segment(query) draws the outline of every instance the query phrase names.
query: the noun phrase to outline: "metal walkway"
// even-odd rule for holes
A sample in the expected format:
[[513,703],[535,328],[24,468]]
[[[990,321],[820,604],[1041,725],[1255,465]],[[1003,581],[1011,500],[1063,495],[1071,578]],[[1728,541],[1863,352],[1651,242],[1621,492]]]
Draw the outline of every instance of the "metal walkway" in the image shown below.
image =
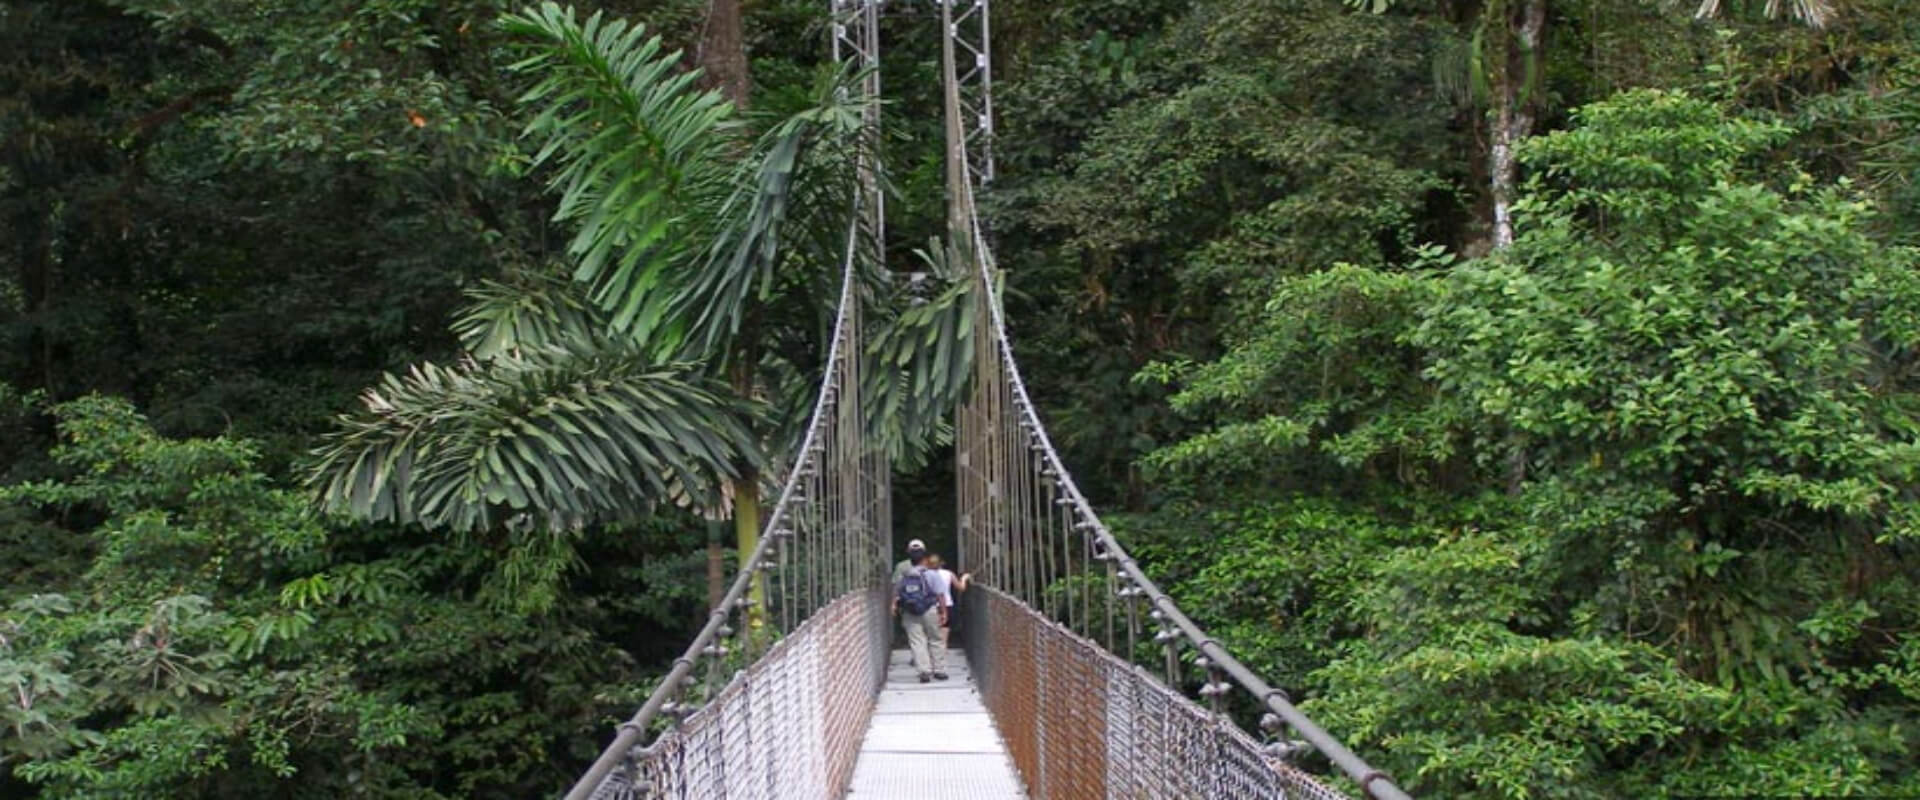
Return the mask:
[[880,692],[868,731],[860,747],[847,800],[1022,800],[1026,797],[1004,744],[983,705],[962,650],[949,650],[948,681],[919,684],[906,649],[890,653],[886,683]]

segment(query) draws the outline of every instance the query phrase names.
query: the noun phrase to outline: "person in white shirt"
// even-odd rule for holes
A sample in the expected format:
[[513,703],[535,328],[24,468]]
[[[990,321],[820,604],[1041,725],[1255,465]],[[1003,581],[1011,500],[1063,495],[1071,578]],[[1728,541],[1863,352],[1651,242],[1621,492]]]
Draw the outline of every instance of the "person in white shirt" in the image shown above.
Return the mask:
[[970,573],[957,575],[950,570],[944,568],[944,562],[939,554],[931,554],[926,557],[925,566],[930,587],[934,594],[942,598],[940,622],[942,642],[943,646],[950,637],[952,616],[951,610],[954,606],[956,593],[964,593],[970,580]]

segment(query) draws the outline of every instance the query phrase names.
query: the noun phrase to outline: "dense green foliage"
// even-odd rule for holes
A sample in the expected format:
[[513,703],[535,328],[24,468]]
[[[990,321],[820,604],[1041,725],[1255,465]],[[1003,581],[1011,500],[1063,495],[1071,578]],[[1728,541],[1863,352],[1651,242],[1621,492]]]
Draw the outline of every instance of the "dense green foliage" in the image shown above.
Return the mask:
[[[1722,3],[1710,21],[1661,0],[1065,0],[994,8],[998,178],[986,196],[1017,350],[1077,482],[1210,630],[1418,797],[1920,795],[1920,22],[1899,0],[1850,0],[1809,26],[1764,2]],[[702,93],[673,53],[699,38],[704,2],[635,0],[607,5],[627,28],[504,0],[18,0],[0,9],[0,794],[9,797],[531,797],[562,787],[698,622],[716,485],[777,459],[810,398],[844,225],[852,111],[834,101],[820,5],[766,0],[747,7],[755,91],[748,113]],[[939,246],[940,151],[929,19],[891,14],[885,23],[892,229],[880,297],[875,355],[952,390],[966,373],[951,342],[967,328]],[[902,494],[943,505],[942,407],[875,376],[902,463],[931,462]],[[1492,150],[1501,109],[1525,111],[1509,246],[1493,237]],[[885,270],[929,272],[932,284],[892,293]],[[314,469],[336,478],[325,508],[302,486]],[[1515,32],[1542,10],[1536,48]]]
[[[1920,709],[1913,489],[1916,253],[1900,246],[1913,231],[1905,193],[1913,156],[1876,124],[1907,101],[1864,106],[1849,87],[1762,107],[1743,94],[1747,52],[1724,44],[1721,67],[1671,91],[1633,90],[1572,111],[1564,129],[1526,142],[1519,151],[1529,181],[1518,202],[1515,244],[1474,259],[1416,246],[1388,259],[1342,235],[1352,254],[1308,261],[1249,258],[1269,268],[1263,307],[1236,316],[1217,359],[1163,358],[1138,376],[1147,386],[1174,383],[1170,407],[1199,427],[1146,454],[1160,508],[1131,524],[1209,624],[1275,675],[1316,692],[1309,709],[1420,794],[1451,797],[1820,796],[1920,790],[1912,732]],[[1901,80],[1892,63],[1851,56],[1872,81]],[[1800,34],[1757,30],[1767,48]],[[1164,150],[1174,158],[1194,147],[1190,137]],[[1833,131],[1850,128],[1855,147],[1837,144]]]
[[258,446],[231,438],[172,440],[160,437],[122,401],[88,397],[55,407],[62,444],[52,452],[57,476],[0,490],[10,507],[51,511],[47,524],[10,520],[8,550],[31,557],[50,577],[24,584],[12,581],[0,598],[0,673],[9,684],[3,757],[19,778],[60,797],[252,797],[268,786],[287,796],[521,797],[545,791],[562,780],[580,754],[567,743],[605,701],[631,702],[631,690],[616,688],[633,663],[609,643],[609,635],[637,623],[659,625],[672,595],[634,599],[629,588],[654,582],[659,548],[675,548],[671,527],[655,526],[588,544],[587,558],[620,562],[603,576],[580,575],[557,597],[550,578],[523,570],[581,571],[544,536],[451,542],[392,530],[331,527],[312,516],[305,496],[277,487],[259,470]]
[[[1812,186],[1804,174],[1759,183],[1739,166],[1785,133],[1780,127],[1728,119],[1712,103],[1645,90],[1579,111],[1574,129],[1531,141],[1524,154],[1536,171],[1513,247],[1464,264],[1440,255],[1395,275],[1348,267],[1295,279],[1274,298],[1271,324],[1216,362],[1192,370],[1175,406],[1240,419],[1162,452],[1154,461],[1174,473],[1228,475],[1306,458],[1332,469],[1379,470],[1367,498],[1414,490],[1422,512],[1368,546],[1339,545],[1374,565],[1320,585],[1312,611],[1332,599],[1363,637],[1288,659],[1327,687],[1313,707],[1338,730],[1386,744],[1391,763],[1447,796],[1508,795],[1566,782],[1553,796],[1836,794],[1911,784],[1917,589],[1900,560],[1913,543],[1911,387],[1897,374],[1920,334],[1914,252],[1878,245],[1867,235],[1868,205],[1844,188]],[[1330,382],[1302,347],[1350,338],[1391,359]],[[1334,331],[1303,330],[1292,313],[1306,308]],[[1320,550],[1281,527],[1280,545]]]

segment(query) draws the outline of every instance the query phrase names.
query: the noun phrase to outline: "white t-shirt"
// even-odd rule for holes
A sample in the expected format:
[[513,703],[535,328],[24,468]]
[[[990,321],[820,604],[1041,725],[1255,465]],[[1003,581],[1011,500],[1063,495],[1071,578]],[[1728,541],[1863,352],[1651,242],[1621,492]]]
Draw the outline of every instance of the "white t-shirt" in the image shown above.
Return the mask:
[[942,568],[926,570],[925,575],[930,588],[936,595],[942,597],[942,607],[950,607],[954,604],[951,589],[957,578],[952,571]]

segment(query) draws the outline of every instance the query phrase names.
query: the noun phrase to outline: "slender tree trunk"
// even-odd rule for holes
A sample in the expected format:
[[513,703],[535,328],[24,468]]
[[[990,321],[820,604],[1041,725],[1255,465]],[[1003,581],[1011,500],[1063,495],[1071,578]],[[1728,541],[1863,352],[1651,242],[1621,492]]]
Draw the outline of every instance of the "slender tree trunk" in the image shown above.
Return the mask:
[[[752,569],[751,559],[758,545],[762,520],[759,505],[759,475],[756,469],[747,468],[731,483],[736,543],[741,569]],[[743,398],[751,398],[753,391],[753,367],[757,360],[757,348],[752,345],[750,337],[756,326],[750,323],[742,326],[742,338],[746,340],[739,349],[731,366],[730,381],[735,394]],[[750,629],[759,625],[764,616],[765,578],[761,574],[749,586],[748,617],[745,622]]]
[[[710,0],[697,55],[704,86],[718,90],[738,109],[744,110],[748,104],[751,81],[744,45],[742,0]],[[742,569],[746,569],[758,535],[758,474],[747,474],[732,483],[737,548]],[[718,525],[710,530],[708,541],[708,577],[710,606],[717,606],[725,591],[723,535]],[[744,382],[739,373],[734,376],[734,390],[744,398],[751,393],[750,369]],[[762,593],[760,583],[754,585],[753,608],[758,608]]]
[[1548,0],[1506,0],[1488,4],[1488,40],[1496,43],[1486,55],[1493,106],[1490,142],[1490,175],[1493,218],[1492,222],[1493,246],[1496,250],[1511,244],[1514,237],[1511,213],[1516,191],[1518,166],[1514,151],[1517,144],[1531,133],[1535,121],[1533,88],[1543,61],[1541,52]]
[[710,0],[708,13],[703,29],[697,60],[703,72],[703,85],[717,89],[738,108],[744,109],[748,106],[751,81],[748,62],[744,48],[742,0]]
[[1531,115],[1509,103],[1499,103],[1495,111],[1490,150],[1492,213],[1492,244],[1494,249],[1504,248],[1513,242],[1514,236],[1511,213],[1517,169],[1513,150],[1515,143],[1526,135],[1522,132],[1531,126]]
[[725,585],[724,545],[725,525],[723,521],[716,519],[708,521],[706,563],[708,607],[710,611],[718,609],[724,597]]
[[[750,559],[759,542],[761,520],[758,492],[758,472],[750,470],[733,482],[735,538],[742,569],[751,569]],[[764,575],[754,581],[749,588],[750,607],[754,614],[758,614],[764,601]]]
[[[1485,56],[1492,100],[1489,163],[1490,190],[1492,213],[1492,249],[1499,250],[1514,242],[1512,207],[1516,195],[1518,168],[1515,147],[1533,131],[1538,78],[1544,62],[1542,48],[1548,0],[1492,0],[1484,10],[1485,40],[1491,44]],[[1528,470],[1528,445],[1525,433],[1513,429],[1508,435],[1507,491],[1511,495],[1522,491]]]

